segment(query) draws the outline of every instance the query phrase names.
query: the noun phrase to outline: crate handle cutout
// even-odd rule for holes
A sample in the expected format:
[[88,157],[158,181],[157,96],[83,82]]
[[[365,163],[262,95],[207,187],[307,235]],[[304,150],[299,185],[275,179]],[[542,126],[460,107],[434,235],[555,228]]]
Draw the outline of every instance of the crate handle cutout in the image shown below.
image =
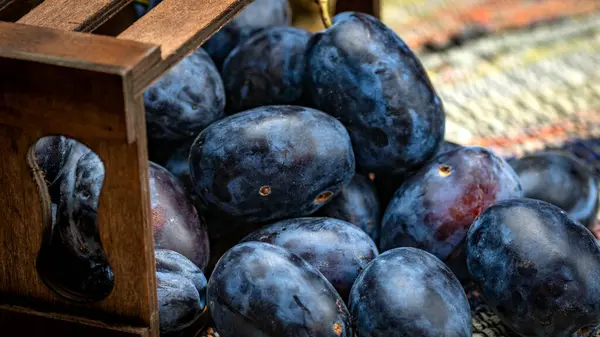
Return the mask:
[[48,136],[39,139],[27,152],[27,162],[40,196],[42,224],[44,228],[41,246],[36,262],[37,272],[44,284],[60,296],[75,302],[92,302],[101,300],[107,297],[114,287],[114,276],[102,244],[98,227],[97,209],[105,173],[104,164],[95,152],[76,140],[62,136]]

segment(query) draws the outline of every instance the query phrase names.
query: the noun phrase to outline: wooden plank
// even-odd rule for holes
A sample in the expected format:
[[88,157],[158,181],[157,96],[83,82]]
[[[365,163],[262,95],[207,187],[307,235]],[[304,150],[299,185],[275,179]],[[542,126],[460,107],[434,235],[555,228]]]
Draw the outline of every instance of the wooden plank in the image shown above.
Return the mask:
[[150,44],[160,45],[163,62],[157,67],[142,73],[134,73],[134,89],[136,93],[142,93],[145,88],[184,57],[197,48],[213,34],[232,19],[235,15],[249,4],[252,0],[163,0],[161,3],[126,30],[118,36],[119,39],[132,40]]
[[91,32],[105,22],[112,16],[129,4],[132,0],[46,0],[19,20],[18,23],[70,31]]
[[0,57],[33,61],[73,68],[105,72],[115,74],[121,74],[132,70],[136,67],[151,67],[160,61],[159,47],[146,44],[120,40],[109,37],[58,31],[56,30],[17,24],[0,22]]
[[[0,116],[0,123],[23,127],[38,127],[45,131],[61,133],[75,137],[84,136],[90,138],[134,140],[134,112],[126,109],[126,115],[122,115],[122,108],[126,103],[118,95],[123,96],[123,79],[130,77],[132,73],[138,71],[142,72],[158,63],[161,58],[157,47],[129,41],[123,41],[108,37],[67,32],[16,24],[0,23],[0,84],[3,94],[0,104],[0,110],[5,111]],[[112,97],[118,101],[112,102],[103,97]],[[45,121],[39,124],[40,119]],[[121,108],[115,108],[115,104]]]
[[108,336],[115,337],[150,337],[149,329],[145,328],[140,328],[124,327],[112,325],[107,325],[103,323],[54,313],[39,312],[27,308],[15,306],[0,305],[0,330],[5,337],[52,337],[59,336],[55,333],[60,331],[60,337],[104,337]]
[[[158,326],[153,237],[152,232],[148,186],[148,165],[145,122],[142,97],[133,95],[132,71],[152,67],[161,58],[157,47],[107,37],[61,31],[25,25],[0,23],[0,90],[3,94],[0,100],[0,167],[0,200],[5,200],[6,211],[2,213],[3,221],[8,226],[0,226],[0,288],[0,294],[10,294],[32,302],[50,304],[53,311],[62,312],[77,310],[74,314],[96,318],[112,317],[126,324],[151,328],[150,336],[157,336]],[[30,147],[42,136],[48,134],[66,134],[87,145],[99,155],[105,165],[105,179],[99,203],[98,216],[100,235],[115,277],[115,287],[106,300],[87,305],[74,304],[56,295],[43,284],[37,274],[35,262],[42,240],[41,201],[47,206],[49,201],[40,197],[25,159]]]
[[336,13],[339,13],[347,11],[353,11],[366,13],[374,16],[380,18],[381,5],[380,0],[338,0],[336,6]]
[[18,20],[39,4],[43,0],[0,0],[0,21],[14,22]]

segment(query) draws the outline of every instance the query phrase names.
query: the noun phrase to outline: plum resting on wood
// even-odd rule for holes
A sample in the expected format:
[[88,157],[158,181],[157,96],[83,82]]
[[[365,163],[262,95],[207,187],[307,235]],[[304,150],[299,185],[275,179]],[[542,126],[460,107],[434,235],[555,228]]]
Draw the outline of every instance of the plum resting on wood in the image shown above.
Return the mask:
[[232,115],[212,124],[202,131],[191,147],[189,159],[192,179],[196,192],[206,206],[246,222],[255,223],[309,215],[325,204],[352,179],[355,169],[354,156],[348,132],[338,120],[322,112],[309,108],[294,106],[267,106]]
[[381,240],[380,248],[382,251],[405,246],[419,248],[429,252],[448,264],[461,280],[466,275],[464,260],[463,243],[467,232],[474,219],[490,205],[500,200],[522,197],[522,190],[517,176],[509,164],[489,150],[481,147],[463,147],[442,154],[434,159],[401,185],[388,206],[382,221]]
[[487,303],[510,327],[523,336],[530,337],[571,337],[578,329],[600,325],[600,248],[591,232],[581,224],[573,220],[561,209],[543,201],[528,199],[513,199],[499,202],[490,207],[475,220],[468,233],[466,248],[467,266],[472,278],[479,287]]
[[307,217],[284,220],[262,228],[244,238],[241,242],[257,241],[264,242],[280,246],[299,256],[319,270],[336,289],[344,301],[347,301],[349,292],[355,279],[368,263],[378,255],[377,247],[370,237],[359,228],[342,220],[322,217]]
[[249,337],[262,336],[281,336],[352,337],[351,319],[345,304],[325,277],[306,261],[280,247],[261,242],[246,242],[233,247],[220,259],[209,280],[207,296],[210,311],[217,330],[223,336]]
[[460,283],[448,268],[441,261],[431,254],[415,248],[396,248],[383,253],[370,263],[359,276],[351,290],[349,307],[354,320],[357,334],[362,337],[401,337],[408,336],[431,337],[471,337],[471,313],[468,300]]

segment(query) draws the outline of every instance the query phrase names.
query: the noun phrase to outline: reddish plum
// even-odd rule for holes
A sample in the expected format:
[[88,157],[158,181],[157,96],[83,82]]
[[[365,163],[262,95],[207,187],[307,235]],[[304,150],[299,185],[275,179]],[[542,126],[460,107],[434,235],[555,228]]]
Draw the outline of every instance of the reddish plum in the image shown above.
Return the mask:
[[490,205],[501,200],[522,197],[523,192],[517,175],[507,162],[490,151],[481,147],[464,147],[441,154],[430,162],[405,182],[396,192],[383,217],[380,248],[382,251],[404,246],[419,248],[428,251],[447,263],[460,278],[465,277],[464,244],[465,236],[473,220]]
[[194,206],[188,197],[182,184],[169,172],[164,168],[150,161],[149,174],[151,201],[153,227],[156,248],[172,250],[181,254],[192,261],[204,271],[209,259],[209,248],[208,235],[205,224],[201,221]]

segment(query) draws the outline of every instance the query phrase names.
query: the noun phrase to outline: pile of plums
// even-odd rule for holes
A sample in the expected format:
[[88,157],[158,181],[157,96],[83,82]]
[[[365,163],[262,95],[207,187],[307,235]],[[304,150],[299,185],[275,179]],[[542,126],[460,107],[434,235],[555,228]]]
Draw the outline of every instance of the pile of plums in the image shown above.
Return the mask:
[[[569,337],[600,325],[600,247],[591,231],[598,208],[598,183],[585,165],[568,154],[556,151],[539,152],[508,162],[487,148],[444,142],[445,118],[443,105],[421,63],[400,37],[376,18],[360,13],[348,12],[336,15],[332,26],[314,34],[291,26],[287,0],[256,0],[229,24],[144,92],[149,150],[149,185],[154,233],[161,332],[165,334],[184,330],[205,314],[211,316],[215,329],[223,337],[276,336],[387,337],[392,336],[463,337],[472,336],[471,313],[464,286],[474,283],[489,306],[515,333],[525,337]],[[114,280],[99,239],[96,215],[104,174],[103,162],[85,146],[65,137],[55,136],[42,139],[36,146],[38,163],[45,171],[54,208],[54,223],[39,267],[49,281],[71,297],[103,298],[111,291]]]

